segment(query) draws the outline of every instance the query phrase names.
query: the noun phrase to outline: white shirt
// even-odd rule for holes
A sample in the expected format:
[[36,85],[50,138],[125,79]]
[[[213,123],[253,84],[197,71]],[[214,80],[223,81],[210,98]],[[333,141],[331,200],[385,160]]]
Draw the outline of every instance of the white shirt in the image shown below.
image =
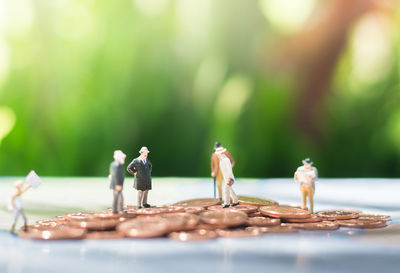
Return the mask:
[[224,155],[220,158],[219,159],[220,169],[222,173],[224,180],[226,181],[230,179],[233,179],[234,181],[234,176],[232,170],[232,166],[229,158]]
[[[300,166],[297,170],[296,172],[297,176],[297,181],[301,183],[301,185],[312,186],[314,185],[314,181],[315,183],[318,179],[318,172],[316,168],[312,166],[310,170],[307,170],[304,166]],[[311,175],[311,180],[310,178]]]

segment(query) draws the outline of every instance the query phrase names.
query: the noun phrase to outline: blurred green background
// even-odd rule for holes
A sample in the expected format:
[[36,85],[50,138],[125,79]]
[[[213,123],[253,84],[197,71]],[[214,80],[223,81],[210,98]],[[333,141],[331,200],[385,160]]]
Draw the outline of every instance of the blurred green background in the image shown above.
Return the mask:
[[42,176],[107,176],[114,149],[121,149],[128,155],[127,162],[137,156],[141,145],[149,146],[154,176],[210,176],[209,160],[216,139],[230,150],[236,160],[235,175],[241,177],[290,177],[305,156],[312,158],[322,177],[400,177],[400,66],[400,15],[398,0],[234,0],[127,0],[111,1],[89,0],[0,0],[0,176],[25,175],[33,168]]

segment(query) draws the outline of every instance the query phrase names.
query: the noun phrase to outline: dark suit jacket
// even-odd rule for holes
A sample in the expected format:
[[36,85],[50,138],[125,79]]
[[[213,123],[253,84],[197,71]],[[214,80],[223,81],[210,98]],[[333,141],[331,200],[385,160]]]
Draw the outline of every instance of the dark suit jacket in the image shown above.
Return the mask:
[[134,175],[134,173],[137,173],[134,180],[134,188],[138,190],[151,190],[152,186],[152,179],[151,177],[152,165],[149,159],[146,159],[146,164],[144,164],[142,160],[140,158],[136,158],[128,165],[127,170],[130,174]]
[[124,170],[123,165],[119,164],[117,161],[113,161],[110,165],[110,169],[111,179],[110,188],[113,189],[114,189],[116,185],[118,185],[123,186],[124,180]]

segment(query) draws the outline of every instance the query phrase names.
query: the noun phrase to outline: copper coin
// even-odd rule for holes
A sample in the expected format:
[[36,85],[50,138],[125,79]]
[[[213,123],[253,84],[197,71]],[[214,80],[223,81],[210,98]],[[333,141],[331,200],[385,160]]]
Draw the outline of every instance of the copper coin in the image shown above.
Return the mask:
[[250,237],[254,237],[259,236],[263,233],[256,229],[251,230],[241,229],[235,230],[217,229],[216,232],[218,236],[223,237],[239,238]]
[[264,217],[252,217],[247,219],[247,225],[252,226],[271,226],[280,225],[280,219]]
[[356,219],[365,220],[375,220],[390,221],[391,219],[392,218],[388,215],[372,214],[362,214]]
[[67,221],[64,216],[57,216],[53,218],[53,221],[61,223],[63,223],[67,222]]
[[206,209],[209,210],[227,210],[240,211],[244,212],[248,214],[249,213],[253,213],[257,211],[258,207],[255,206],[239,205],[227,208],[223,208],[221,205],[214,205],[216,206],[211,206]]
[[98,213],[94,213],[93,216],[94,218],[104,220],[116,219],[120,219],[121,217],[126,218],[134,218],[136,215],[136,213],[115,214],[108,212],[96,212]]
[[76,228],[80,228],[90,230],[97,230],[95,231],[102,230],[110,230],[115,229],[115,227],[120,223],[119,219],[108,219],[104,220],[100,219],[92,218],[85,221],[81,220],[79,221],[71,221],[67,223],[67,226]]
[[136,210],[136,214],[139,216],[148,216],[162,214],[169,213],[184,212],[184,208],[179,206],[165,206],[167,207],[162,207],[144,208]]
[[117,239],[124,238],[123,234],[119,232],[115,231],[104,231],[102,232],[90,232],[86,234],[85,239]]
[[175,232],[171,233],[167,236],[171,239],[180,241],[184,242],[189,241],[197,241],[214,239],[218,237],[215,231],[205,230],[193,230],[195,231]]
[[200,222],[200,218],[198,215],[187,213],[179,213],[184,220],[185,223],[184,224],[183,230],[194,230],[199,222]]
[[197,199],[191,199],[182,201],[174,204],[175,206],[190,207],[201,207],[205,208],[216,205],[220,204],[220,202],[218,199],[210,198],[199,198]]
[[67,221],[85,221],[92,217],[93,213],[83,212],[77,212],[73,213],[69,213],[64,216]]
[[259,208],[260,212],[265,215],[275,218],[283,218],[287,219],[296,218],[296,219],[301,218],[308,218],[310,217],[310,213],[308,211],[301,209],[285,206],[264,206]]
[[169,230],[168,221],[158,216],[154,216],[152,217],[142,217],[133,219],[122,223],[117,226],[117,230],[123,234],[127,237],[136,238],[146,238],[159,237],[165,235]]
[[363,228],[368,229],[377,228],[381,228],[386,226],[386,221],[380,220],[363,220],[355,219],[352,219],[348,220],[340,220],[336,222],[342,227],[355,228]]
[[62,225],[65,223],[60,223],[53,220],[39,220],[38,222],[37,220],[33,226],[39,228],[39,227],[44,228],[54,228],[58,226]]
[[247,215],[250,217],[264,217],[263,213],[262,215],[261,212],[257,211],[249,214]]
[[313,214],[308,218],[291,218],[285,219],[284,217],[284,221],[292,223],[308,223],[321,222],[322,220],[322,218],[314,214]]
[[240,195],[238,197],[240,205],[250,205],[259,207],[261,206],[265,206],[278,205],[278,202],[277,202],[273,200],[262,198],[252,196],[248,196]]
[[215,211],[209,211],[203,212],[200,216],[201,221],[204,223],[223,227],[237,226],[245,224],[248,218],[246,213],[240,211],[224,210],[217,210]]
[[195,228],[197,230],[215,230],[219,227],[218,226],[207,224],[202,223],[198,224]]
[[358,218],[361,213],[360,211],[356,210],[326,210],[324,211],[320,211],[316,213],[316,214],[324,220],[342,220],[353,219]]
[[70,240],[83,239],[86,233],[86,230],[82,229],[71,228],[65,227],[61,227],[59,228],[54,228],[46,230],[36,229],[29,229],[25,232],[22,228],[21,230],[18,234],[19,237],[28,239],[45,240]]
[[321,221],[323,222],[305,223],[285,223],[281,225],[284,226],[291,227],[293,228],[307,230],[335,230],[339,228],[339,224],[337,222],[333,221]]
[[256,230],[262,233],[293,233],[298,232],[298,229],[291,227],[279,225],[270,227],[265,227],[251,226],[246,228],[246,230]]
[[207,209],[203,207],[184,207],[185,212],[195,214],[199,214],[205,211]]
[[161,214],[157,217],[160,217],[166,220],[167,221],[168,231],[168,232],[181,231],[185,229],[186,220],[184,214],[186,213],[170,213],[168,214]]

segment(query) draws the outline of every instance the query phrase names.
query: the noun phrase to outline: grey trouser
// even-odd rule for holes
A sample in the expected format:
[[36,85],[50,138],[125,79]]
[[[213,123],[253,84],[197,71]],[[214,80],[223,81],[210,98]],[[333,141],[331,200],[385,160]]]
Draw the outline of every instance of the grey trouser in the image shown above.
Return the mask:
[[123,206],[123,198],[122,191],[118,191],[114,190],[113,193],[113,198],[114,196],[112,209],[114,214],[116,214],[122,212]]
[[139,190],[138,189],[138,193],[137,204],[139,206],[144,206],[142,205],[147,204],[148,192],[148,190],[143,190],[145,191]]
[[225,188],[224,201],[224,205],[228,205],[231,204],[231,200],[233,204],[236,203],[238,203],[238,198],[235,193],[232,187],[233,186],[229,186],[225,181]]
[[22,217],[24,221],[24,224],[26,227],[27,223],[27,219],[22,208],[20,209],[16,209],[14,212],[14,221],[13,225],[17,225],[16,224],[20,216],[22,216]]

